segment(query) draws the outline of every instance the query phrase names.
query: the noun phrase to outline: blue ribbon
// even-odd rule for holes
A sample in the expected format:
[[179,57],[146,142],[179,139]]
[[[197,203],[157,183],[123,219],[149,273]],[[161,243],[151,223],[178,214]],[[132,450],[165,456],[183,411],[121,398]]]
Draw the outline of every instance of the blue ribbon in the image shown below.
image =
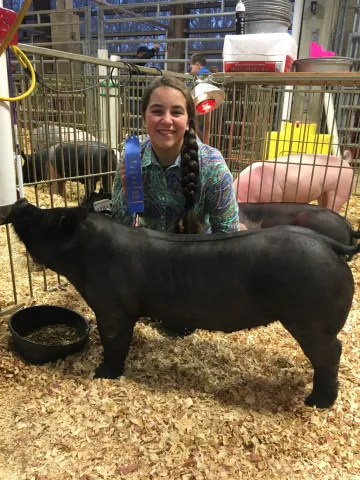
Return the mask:
[[144,212],[144,202],[142,178],[140,150],[140,143],[138,137],[131,135],[125,140],[125,168],[129,213],[132,214],[140,212]]

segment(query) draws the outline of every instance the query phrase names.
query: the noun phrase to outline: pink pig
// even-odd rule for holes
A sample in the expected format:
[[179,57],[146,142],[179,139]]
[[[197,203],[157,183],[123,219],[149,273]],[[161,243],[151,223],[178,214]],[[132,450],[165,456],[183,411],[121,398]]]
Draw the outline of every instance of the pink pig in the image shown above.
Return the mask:
[[351,153],[346,150],[343,161],[339,157],[318,154],[318,155],[299,154],[281,157],[263,162],[255,162],[240,173],[240,177],[233,182],[237,193],[237,201],[257,203],[262,202],[288,202],[307,203],[317,199],[320,205],[339,212],[343,204],[348,201],[352,191],[353,171],[349,164]]

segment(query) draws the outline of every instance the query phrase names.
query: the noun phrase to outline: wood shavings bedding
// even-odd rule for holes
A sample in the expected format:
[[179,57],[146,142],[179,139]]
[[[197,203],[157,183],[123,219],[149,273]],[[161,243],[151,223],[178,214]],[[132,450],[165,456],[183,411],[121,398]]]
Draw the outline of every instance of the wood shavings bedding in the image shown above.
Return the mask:
[[[6,315],[0,318],[0,480],[88,480],[153,479],[182,480],[260,479],[352,480],[360,478],[360,331],[359,326],[360,256],[350,263],[355,280],[356,293],[348,320],[340,336],[343,343],[343,353],[340,366],[340,393],[335,405],[327,410],[305,407],[303,401],[311,386],[312,369],[294,339],[277,323],[264,328],[227,334],[199,331],[183,340],[164,337],[147,322],[138,322],[123,377],[116,380],[92,380],[92,375],[101,357],[101,347],[93,313],[72,286],[62,277],[60,287],[57,275],[47,270],[48,291],[44,292],[43,272],[30,264],[34,297],[28,295],[27,260],[23,249],[11,231],[18,293],[27,306],[37,304],[61,305],[78,311],[91,322],[90,342],[83,351],[56,363],[37,366],[27,364],[10,350]],[[8,258],[5,232],[0,233],[0,254],[1,306],[11,303],[12,287],[7,268]],[[360,197],[352,197],[347,214],[348,218],[357,228]],[[63,201],[60,196],[55,203],[60,205]],[[39,202],[46,202],[46,192]]]

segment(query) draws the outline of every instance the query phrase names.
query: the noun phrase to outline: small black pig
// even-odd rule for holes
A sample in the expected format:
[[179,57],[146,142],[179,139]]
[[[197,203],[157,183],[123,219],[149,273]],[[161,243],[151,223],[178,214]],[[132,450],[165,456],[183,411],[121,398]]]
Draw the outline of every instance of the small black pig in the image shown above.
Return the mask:
[[21,198],[14,204],[5,222],[13,224],[16,233],[34,259],[67,278],[80,293],[95,313],[103,348],[103,361],[96,369],[95,378],[115,378],[123,373],[136,322],[142,317],[156,318],[173,326],[230,332],[267,325],[278,320],[297,340],[314,368],[313,390],[306,400],[307,406],[330,407],[337,398],[339,361],[341,354],[341,343],[336,337],[344,325],[351,307],[354,291],[354,283],[351,271],[343,256],[360,252],[360,245],[346,246],[308,229],[290,226],[283,226],[224,234],[200,235],[181,235],[161,233],[147,229],[121,226],[108,217],[88,212],[84,207],[40,209]]
[[360,237],[360,230],[355,231],[346,219],[334,211],[316,205],[286,202],[282,203],[278,202],[262,203],[245,203],[238,203],[239,211],[239,221],[249,229],[254,228],[267,228],[280,225],[294,225],[309,228],[317,232],[327,236],[345,245],[354,245]]
[[[116,153],[111,150],[109,156],[108,149],[105,145],[99,145],[73,144],[57,144],[49,148],[38,151],[34,153],[34,161],[32,155],[26,155],[22,152],[24,162],[22,171],[24,183],[32,183],[36,181],[46,180],[58,178],[73,177],[80,176],[79,182],[85,185],[85,189],[87,194],[94,188],[101,177],[105,191],[110,191],[112,186],[112,181],[110,177],[106,172],[111,172],[116,170]],[[59,194],[65,196],[65,181],[58,181],[58,186]],[[83,175],[98,174],[93,177],[81,178]]]

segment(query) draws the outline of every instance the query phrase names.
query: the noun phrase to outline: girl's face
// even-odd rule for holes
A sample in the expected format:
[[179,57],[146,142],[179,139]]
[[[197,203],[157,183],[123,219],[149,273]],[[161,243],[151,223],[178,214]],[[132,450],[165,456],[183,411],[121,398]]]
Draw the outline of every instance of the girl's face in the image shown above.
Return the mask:
[[166,86],[162,86],[153,91],[144,117],[147,130],[151,140],[151,145],[162,165],[175,163],[174,162],[182,147],[184,134],[188,126],[189,120],[186,107],[186,100],[183,94],[175,88]]

